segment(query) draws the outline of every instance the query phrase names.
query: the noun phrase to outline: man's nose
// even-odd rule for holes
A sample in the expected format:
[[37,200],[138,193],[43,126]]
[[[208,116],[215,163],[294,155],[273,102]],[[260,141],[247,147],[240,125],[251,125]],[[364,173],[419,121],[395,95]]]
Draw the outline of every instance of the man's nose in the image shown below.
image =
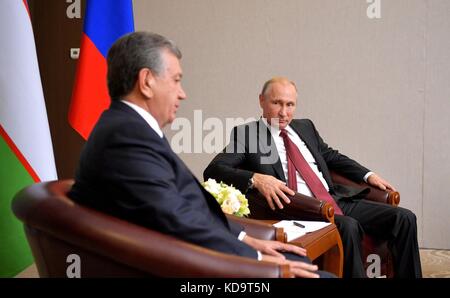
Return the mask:
[[282,116],[286,116],[286,107],[284,106],[282,106],[279,111],[279,115]]
[[186,98],[187,96],[184,90],[182,89],[184,88],[180,88],[179,93],[178,99],[179,98],[181,100],[187,99]]

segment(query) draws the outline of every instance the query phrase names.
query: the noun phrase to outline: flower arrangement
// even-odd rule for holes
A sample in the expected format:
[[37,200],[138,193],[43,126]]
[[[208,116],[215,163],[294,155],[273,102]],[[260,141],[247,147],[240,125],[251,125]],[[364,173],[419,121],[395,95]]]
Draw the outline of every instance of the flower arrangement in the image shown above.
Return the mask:
[[218,183],[215,179],[209,179],[202,183],[203,187],[210,193],[211,193],[220,205],[224,213],[230,214],[241,217],[246,216],[251,213],[248,207],[248,201],[244,195],[237,189],[222,182]]

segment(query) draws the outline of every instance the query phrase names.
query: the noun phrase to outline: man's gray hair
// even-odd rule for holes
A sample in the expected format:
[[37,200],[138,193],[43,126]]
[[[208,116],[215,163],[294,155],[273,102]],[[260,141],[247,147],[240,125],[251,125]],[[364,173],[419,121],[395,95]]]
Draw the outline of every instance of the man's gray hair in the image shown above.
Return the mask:
[[161,35],[149,32],[134,32],[123,36],[115,42],[108,52],[107,59],[108,72],[107,73],[107,78],[109,94],[112,100],[118,100],[131,92],[137,80],[139,71],[144,68],[148,68],[156,75],[160,75],[164,67],[161,54],[164,49],[168,50],[179,59],[183,56],[174,42]]
[[285,77],[274,77],[264,83],[261,93],[261,95],[265,97],[269,91],[269,87],[270,88],[272,84],[277,83],[289,84],[293,85],[296,91],[297,91],[297,87],[295,83],[295,82],[292,81]]

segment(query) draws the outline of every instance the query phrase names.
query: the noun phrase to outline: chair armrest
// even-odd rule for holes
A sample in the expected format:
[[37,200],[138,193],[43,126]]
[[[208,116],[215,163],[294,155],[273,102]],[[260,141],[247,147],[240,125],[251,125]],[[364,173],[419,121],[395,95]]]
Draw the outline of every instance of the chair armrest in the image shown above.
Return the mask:
[[[334,209],[330,203],[297,193],[293,196],[288,196],[291,201],[291,204],[284,204],[284,209],[277,209],[278,216],[272,218],[268,217],[263,219],[278,219],[276,218],[287,219],[291,218],[293,219],[316,220],[325,220],[334,223]],[[249,201],[250,209],[254,208],[257,204],[260,209],[263,204],[265,209],[270,210],[265,198],[257,191],[253,191],[246,194]]]
[[293,196],[288,196],[291,201],[291,203],[285,206],[285,207],[282,211],[291,213],[295,213],[296,217],[300,219],[311,220],[325,220],[334,223],[334,210],[333,206],[329,203],[325,201],[321,200],[298,193]]
[[285,234],[283,228],[278,228],[268,223],[253,219],[239,217],[232,215],[226,214],[227,219],[241,225],[245,227],[245,232],[250,236],[260,239],[267,240],[274,240],[282,242],[288,242]]
[[[218,252],[186,242],[168,235],[163,234],[75,203],[64,195],[71,184],[71,181],[39,183],[28,187],[17,194],[12,203],[12,208],[15,215],[24,223],[28,238],[33,240],[32,250],[35,257],[39,257],[37,263],[41,272],[47,272],[48,277],[64,277],[66,273],[66,266],[60,267],[60,255],[64,256],[64,262],[68,253],[74,253],[82,255],[85,268],[82,274],[87,277],[100,277],[109,276],[107,271],[94,271],[102,265],[107,268],[113,264],[120,264],[127,268],[132,268],[140,276],[179,277],[185,278],[190,277],[226,277],[230,278],[247,277],[264,277],[268,278],[281,277],[293,277],[288,265],[282,265]],[[52,270],[46,270],[45,265]],[[95,274],[89,275],[93,270]]]
[[388,204],[394,206],[398,206],[400,202],[400,195],[398,191],[392,191],[388,190],[384,191],[370,185],[364,182],[358,183],[355,182],[333,171],[330,171],[331,176],[334,183],[351,186],[356,187],[368,187],[370,190],[369,194],[367,195],[365,199],[369,200],[383,203]]

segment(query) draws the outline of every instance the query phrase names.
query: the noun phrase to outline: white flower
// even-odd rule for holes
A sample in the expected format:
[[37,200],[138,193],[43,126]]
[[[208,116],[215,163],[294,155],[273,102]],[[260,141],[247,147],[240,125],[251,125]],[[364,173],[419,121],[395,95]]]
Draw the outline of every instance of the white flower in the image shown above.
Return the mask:
[[232,214],[236,211],[235,210],[234,211],[231,203],[231,200],[227,199],[225,200],[224,200],[221,206],[222,209],[224,213],[231,214]]
[[216,194],[220,192],[221,188],[220,184],[218,183],[213,179],[208,179],[207,181],[203,183],[203,185],[206,190],[211,193],[216,193]]
[[214,196],[214,197],[220,205],[224,213],[231,214],[242,217],[243,216],[247,216],[250,212],[248,206],[248,202],[244,195],[237,189],[233,186],[229,186],[223,182],[217,183],[215,179],[209,179],[202,183],[203,187]]

